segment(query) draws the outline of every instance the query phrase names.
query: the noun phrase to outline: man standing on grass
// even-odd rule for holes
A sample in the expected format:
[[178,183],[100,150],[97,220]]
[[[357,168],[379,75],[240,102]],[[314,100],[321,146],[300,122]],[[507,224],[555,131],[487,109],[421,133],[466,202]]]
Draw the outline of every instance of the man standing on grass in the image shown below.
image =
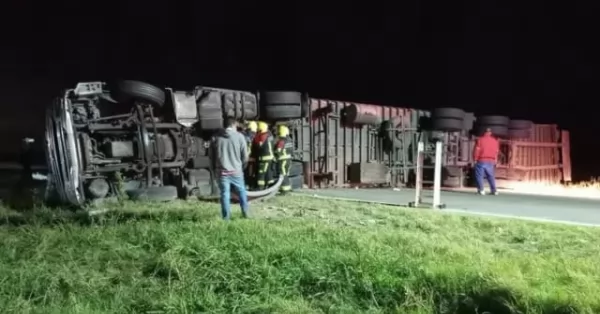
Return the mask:
[[483,177],[486,176],[489,184],[492,195],[498,195],[495,183],[495,168],[499,152],[499,141],[493,136],[490,128],[487,128],[483,135],[477,141],[473,151],[473,159],[475,162],[474,172],[479,195],[485,195]]
[[231,215],[230,203],[232,186],[238,194],[243,217],[247,219],[249,207],[244,179],[244,167],[248,160],[247,144],[244,135],[237,131],[237,122],[233,119],[225,118],[225,129],[220,131],[215,137],[213,151],[213,159],[215,163],[215,170],[219,179],[220,197],[222,216],[224,220],[229,220]]

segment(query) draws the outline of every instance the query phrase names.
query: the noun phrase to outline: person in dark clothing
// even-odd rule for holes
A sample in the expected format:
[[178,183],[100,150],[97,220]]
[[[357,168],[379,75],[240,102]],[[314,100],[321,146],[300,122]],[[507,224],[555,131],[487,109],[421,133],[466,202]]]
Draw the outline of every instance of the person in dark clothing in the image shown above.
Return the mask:
[[257,132],[257,125],[256,121],[249,121],[246,126],[244,133],[247,143],[247,147],[249,158],[248,164],[245,169],[245,176],[246,182],[251,190],[256,188],[256,181],[255,177],[256,169],[256,160],[252,156],[252,143]]
[[273,180],[272,171],[272,163],[274,158],[272,138],[269,133],[268,126],[266,123],[261,121],[257,123],[257,133],[254,138],[252,146],[252,156],[257,163],[256,184],[257,189],[261,190],[265,189],[268,182]]
[[246,127],[244,131],[244,135],[245,135],[248,147],[248,152],[250,153],[251,152],[251,148],[252,142],[257,132],[257,125],[256,121],[248,121]]
[[32,170],[33,156],[33,151],[31,147],[34,142],[34,138],[25,138],[22,140],[22,144],[20,158],[20,162],[23,168],[22,175],[29,180],[32,176],[33,172]]
[[474,170],[478,193],[485,196],[483,177],[486,176],[489,184],[492,195],[497,195],[498,193],[496,189],[495,178],[495,168],[499,152],[499,142],[493,135],[490,128],[488,128],[483,135],[477,141],[473,151],[473,159],[475,162]]
[[228,118],[225,122],[226,129],[219,132],[215,137],[213,144],[213,159],[215,163],[215,169],[219,179],[220,197],[222,216],[224,220],[229,220],[231,215],[230,204],[231,194],[230,189],[233,187],[238,194],[242,214],[244,218],[248,217],[249,206],[243,172],[244,167],[248,160],[247,144],[244,136],[237,131],[237,121]]
[[280,190],[283,194],[284,193],[291,191],[291,186],[289,177],[289,173],[291,166],[291,160],[293,152],[293,144],[290,140],[289,135],[289,128],[284,125],[279,125],[277,133],[278,137],[277,141],[275,145],[275,152],[276,160],[278,168],[278,174],[283,176],[283,181]]

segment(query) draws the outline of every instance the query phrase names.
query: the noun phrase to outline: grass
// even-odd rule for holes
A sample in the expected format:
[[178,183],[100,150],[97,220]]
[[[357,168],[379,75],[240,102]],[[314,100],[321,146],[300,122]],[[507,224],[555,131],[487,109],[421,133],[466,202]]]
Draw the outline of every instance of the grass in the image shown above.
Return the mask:
[[600,190],[600,177],[591,177],[589,180],[585,181],[571,183],[566,185],[567,187],[574,188],[584,188],[591,189]]
[[218,204],[190,202],[106,205],[120,212],[97,219],[87,219],[54,211],[43,210],[17,213],[2,209],[0,232],[0,308],[5,313],[387,313],[600,313],[600,229],[592,228],[444,214],[431,211],[318,199],[307,196],[291,195],[252,205],[254,219],[223,222],[218,217]]

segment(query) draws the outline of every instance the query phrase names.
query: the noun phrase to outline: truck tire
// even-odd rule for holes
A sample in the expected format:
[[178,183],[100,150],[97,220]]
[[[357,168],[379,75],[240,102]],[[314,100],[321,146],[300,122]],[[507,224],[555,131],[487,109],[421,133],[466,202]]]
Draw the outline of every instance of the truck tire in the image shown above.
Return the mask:
[[432,126],[433,130],[438,131],[451,132],[455,132],[462,131],[464,128],[464,123],[462,119],[461,120],[453,118],[435,118],[432,122]]
[[298,176],[291,177],[289,178],[292,190],[295,190],[302,189],[304,184],[304,176],[302,175]]
[[492,130],[491,131],[493,135],[501,138],[505,138],[509,136],[509,130],[507,126],[497,125],[480,125],[475,135],[477,136],[481,136],[488,128]]
[[444,176],[445,177],[459,177],[463,176],[463,170],[461,167],[455,166],[447,166],[441,169]]
[[531,136],[531,131],[527,129],[509,129],[508,132],[508,137],[518,139],[523,139],[530,138]]
[[461,109],[457,108],[435,108],[432,112],[432,117],[434,120],[442,118],[443,119],[452,119],[463,120],[465,116],[465,111]]
[[463,119],[463,131],[469,132],[470,131],[473,129],[475,122],[475,115],[472,113],[465,113],[465,115]]
[[510,120],[508,125],[509,129],[516,130],[528,130],[532,128],[534,123],[532,121],[526,120]]
[[166,99],[164,90],[153,85],[139,81],[129,80],[122,80],[117,82],[115,87],[116,89],[113,93],[113,98],[119,102],[125,103],[129,103],[136,100],[148,103],[160,107],[164,106]]
[[269,92],[262,92],[260,96],[261,110],[261,118],[269,120],[298,119],[303,116],[302,110],[303,102],[303,98],[301,92],[283,91],[271,91]]
[[215,191],[215,186],[210,179],[205,181],[203,181],[197,182],[197,187],[192,188],[189,192],[189,194],[200,198],[205,198],[213,196]]
[[504,126],[508,127],[510,121],[509,117],[503,116],[491,115],[489,116],[482,116],[477,118],[477,121],[479,125],[492,126]]
[[299,176],[303,174],[303,171],[304,169],[302,161],[297,161],[293,160],[291,165],[289,175],[291,177]]
[[163,186],[161,187],[151,187],[139,189],[135,189],[126,191],[126,195],[127,194],[131,200],[138,201],[170,201],[174,200],[178,198],[178,189],[174,186]]
[[311,105],[311,100],[308,94],[309,93],[302,93],[301,115],[302,118],[305,118],[309,116],[309,113]]
[[461,187],[461,177],[448,177],[444,179],[443,178],[441,185],[444,187],[452,188],[456,188]]

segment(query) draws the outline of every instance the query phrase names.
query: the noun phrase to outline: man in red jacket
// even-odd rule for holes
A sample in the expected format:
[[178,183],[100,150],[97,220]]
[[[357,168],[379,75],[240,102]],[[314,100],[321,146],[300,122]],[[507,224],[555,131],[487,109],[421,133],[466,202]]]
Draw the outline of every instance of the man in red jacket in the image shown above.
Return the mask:
[[473,159],[475,163],[474,170],[478,193],[485,196],[483,177],[486,176],[489,184],[492,195],[498,195],[495,183],[495,168],[499,151],[499,141],[493,136],[490,128],[488,128],[483,135],[477,141],[473,151]]

